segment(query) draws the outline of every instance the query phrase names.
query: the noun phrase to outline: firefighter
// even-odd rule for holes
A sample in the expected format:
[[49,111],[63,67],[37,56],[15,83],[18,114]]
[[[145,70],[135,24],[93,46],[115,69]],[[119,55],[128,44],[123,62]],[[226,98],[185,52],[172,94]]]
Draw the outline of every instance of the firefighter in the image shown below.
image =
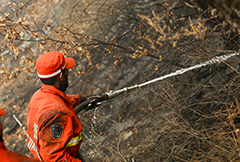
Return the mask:
[[[39,160],[35,158],[31,158],[25,155],[18,153],[7,150],[6,146],[3,143],[3,136],[2,125],[0,121],[0,156],[1,162],[40,162]],[[5,111],[4,110],[0,108],[0,116],[4,116],[5,115]]]
[[[36,63],[37,73],[42,83],[42,88],[36,91],[33,95],[30,101],[27,116],[27,132],[37,146],[37,150],[33,147],[33,143],[28,138],[28,148],[35,157],[37,157],[37,151],[38,151],[43,161],[52,162],[58,161],[79,162],[84,161],[79,155],[79,150],[82,139],[82,125],[74,109],[77,105],[86,100],[88,96],[86,96],[79,94],[76,95],[64,94],[68,86],[68,70],[74,66],[75,62],[73,58],[69,57],[65,58],[62,53],[56,51],[52,51],[43,54],[37,59]],[[97,103],[96,105],[91,105],[91,109],[97,107]]]

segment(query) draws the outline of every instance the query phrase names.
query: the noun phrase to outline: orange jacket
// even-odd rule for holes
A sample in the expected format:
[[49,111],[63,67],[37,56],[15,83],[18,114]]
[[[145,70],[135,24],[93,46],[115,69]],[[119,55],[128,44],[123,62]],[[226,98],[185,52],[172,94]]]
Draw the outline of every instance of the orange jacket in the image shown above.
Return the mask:
[[1,141],[0,143],[0,158],[1,162],[41,162],[38,159],[34,158],[30,158],[27,156],[19,153],[8,151],[4,144]]
[[[43,161],[49,162],[54,161],[82,162],[81,160],[74,158],[77,154],[79,150],[82,139],[82,125],[77,116],[74,110],[74,107],[84,100],[80,94],[76,95],[67,95],[53,86],[43,84],[42,88],[35,92],[30,101],[29,106],[27,117],[27,132],[37,146],[38,151]],[[28,148],[32,153],[36,157],[38,157],[35,149],[32,142],[28,138]]]

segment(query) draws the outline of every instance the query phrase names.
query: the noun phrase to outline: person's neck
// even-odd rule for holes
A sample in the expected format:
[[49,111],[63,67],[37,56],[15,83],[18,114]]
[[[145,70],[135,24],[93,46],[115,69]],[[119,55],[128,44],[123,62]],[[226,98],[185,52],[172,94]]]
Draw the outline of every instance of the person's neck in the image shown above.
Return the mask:
[[60,88],[60,81],[57,81],[53,86],[58,89]]

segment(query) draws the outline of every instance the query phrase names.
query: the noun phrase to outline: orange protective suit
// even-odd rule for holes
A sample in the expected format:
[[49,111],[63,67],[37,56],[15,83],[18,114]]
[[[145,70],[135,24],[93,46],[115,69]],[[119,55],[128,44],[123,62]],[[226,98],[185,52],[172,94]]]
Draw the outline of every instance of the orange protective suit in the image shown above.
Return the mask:
[[[53,86],[43,84],[42,88],[35,92],[30,101],[29,106],[27,117],[27,132],[37,146],[38,151],[42,160],[48,162],[57,161],[80,162],[82,161],[75,158],[79,150],[82,139],[82,125],[77,116],[73,108],[85,99],[80,94],[76,95],[67,95]],[[32,142],[28,138],[28,147],[32,154],[38,158],[37,153]]]
[[41,161],[35,158],[29,158],[28,156],[18,153],[7,150],[7,149],[3,143],[1,141],[0,144],[0,161],[3,162],[39,162]]

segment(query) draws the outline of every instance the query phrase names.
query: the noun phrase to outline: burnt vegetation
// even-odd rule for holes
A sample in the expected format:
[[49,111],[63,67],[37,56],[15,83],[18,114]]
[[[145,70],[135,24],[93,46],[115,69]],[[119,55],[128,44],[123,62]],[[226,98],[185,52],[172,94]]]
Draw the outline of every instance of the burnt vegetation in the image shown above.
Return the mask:
[[[64,55],[73,57],[76,61],[76,66],[72,69],[70,78],[71,84],[67,93],[102,94],[109,90],[115,90],[147,81],[170,73],[182,68],[189,67],[210,59],[216,56],[239,52],[239,10],[237,1],[228,1],[170,0],[107,0],[65,1],[30,0],[2,2],[0,12],[0,82],[0,104],[7,112],[6,117],[2,120],[5,127],[4,132],[6,145],[11,150],[31,155],[26,146],[26,136],[16,124],[11,115],[16,114],[25,125],[28,103],[34,91],[42,86],[36,76],[35,62],[37,57],[47,51],[56,50],[61,51]],[[214,64],[152,84],[142,89],[138,89],[130,93],[105,102],[102,106],[94,111],[80,112],[79,117],[84,127],[84,137],[81,149],[85,158],[89,161],[146,161],[150,162],[163,161],[240,161],[239,152],[240,131],[239,74],[239,57],[235,56],[219,64]]]

